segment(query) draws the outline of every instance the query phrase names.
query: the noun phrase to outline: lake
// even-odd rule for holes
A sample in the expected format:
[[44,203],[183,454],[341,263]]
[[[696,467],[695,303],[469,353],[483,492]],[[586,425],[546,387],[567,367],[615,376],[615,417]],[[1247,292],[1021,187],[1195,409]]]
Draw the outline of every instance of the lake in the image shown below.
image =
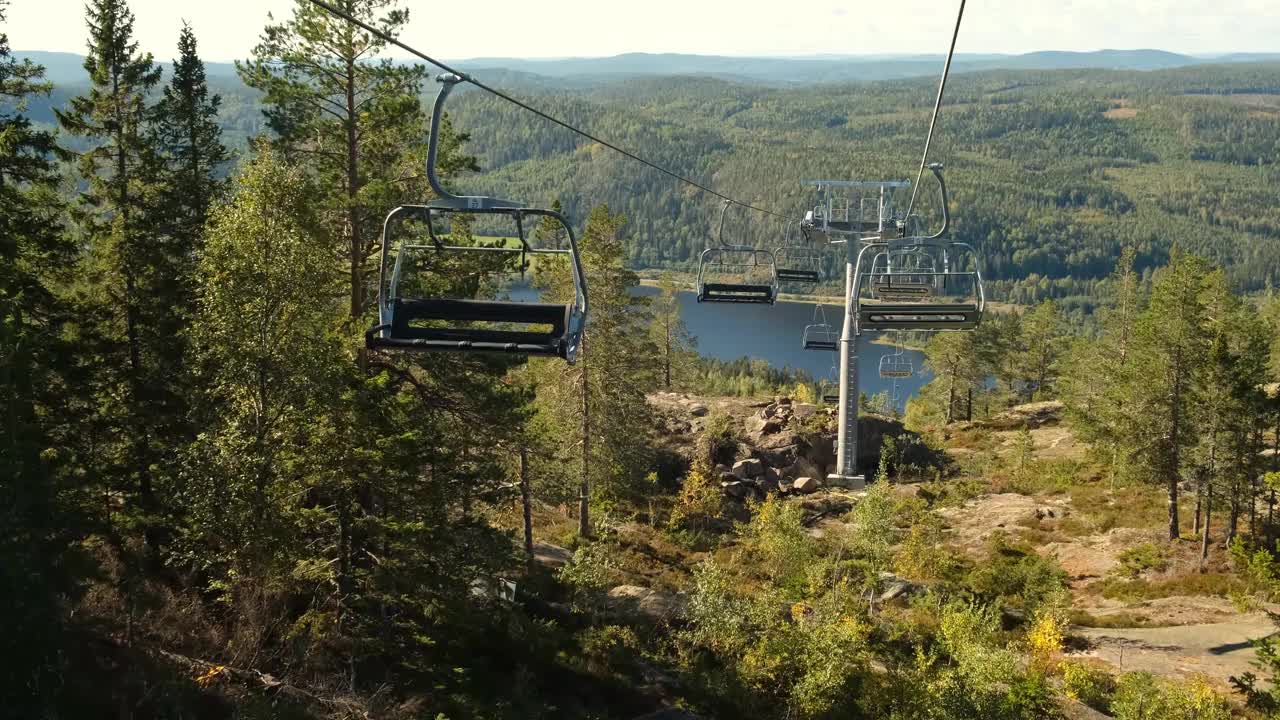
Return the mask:
[[[698,303],[694,292],[685,291],[679,294],[682,316],[690,331],[697,338],[697,349],[700,354],[723,360],[734,360],[745,356],[764,359],[774,367],[802,369],[817,379],[836,378],[838,374],[832,372],[832,365],[838,365],[838,357],[834,352],[802,349],[802,335],[805,326],[814,322],[814,304],[780,301],[773,305],[722,303]],[[923,369],[924,358],[921,352],[909,349],[904,352],[916,370],[915,376],[904,379],[886,379],[879,376],[880,357],[895,352],[891,345],[872,344],[875,334],[868,333],[859,338],[859,377],[862,391],[868,395],[884,392],[896,397],[899,410],[903,409],[907,398],[914,396],[931,377]],[[827,323],[839,330],[842,320],[842,310],[836,306],[824,306]],[[636,291],[649,296],[660,292],[654,287],[641,287]]]
[[[835,379],[839,376],[832,368],[838,365],[838,357],[834,352],[802,349],[803,328],[814,322],[814,303],[780,301],[773,305],[722,303],[698,303],[693,291],[681,291],[679,295],[682,318],[697,341],[697,351],[702,355],[728,361],[744,357],[761,358],[774,367],[804,370],[816,380]],[[862,392],[869,396],[883,392],[896,399],[898,409],[903,410],[907,399],[914,396],[932,376],[923,369],[924,353],[909,349],[903,352],[917,372],[911,378],[888,379],[878,376],[881,357],[894,353],[894,346],[871,343],[877,334],[869,333],[859,338],[859,376]],[[824,304],[826,322],[839,330],[842,320],[841,308]],[[509,288],[512,299],[527,301],[536,299],[537,292],[527,287]],[[637,293],[651,296],[660,293],[656,287],[641,286],[635,289]]]

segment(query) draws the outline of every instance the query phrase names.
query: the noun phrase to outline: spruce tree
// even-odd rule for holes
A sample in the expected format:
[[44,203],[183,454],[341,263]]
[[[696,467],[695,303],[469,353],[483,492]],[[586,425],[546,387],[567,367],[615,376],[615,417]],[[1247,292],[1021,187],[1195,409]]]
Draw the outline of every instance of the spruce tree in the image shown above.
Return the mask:
[[123,0],[91,0],[86,10],[89,33],[88,51],[84,66],[91,82],[86,94],[73,98],[57,115],[63,130],[92,144],[79,156],[78,173],[87,187],[72,211],[89,248],[80,269],[77,293],[82,317],[80,356],[91,365],[83,369],[92,383],[82,408],[93,431],[83,433],[85,462],[107,490],[136,495],[136,508],[149,515],[157,510],[153,467],[162,457],[152,438],[156,431],[164,432],[167,418],[156,417],[155,409],[172,407],[171,385],[158,368],[155,343],[158,333],[148,322],[164,311],[152,307],[157,264],[148,209],[154,205],[156,160],[148,139],[149,95],[159,81],[161,72],[149,53],[140,53],[132,35],[134,16]]
[[179,57],[174,61],[172,78],[164,88],[162,99],[155,105],[152,144],[163,156],[166,183],[160,199],[163,207],[161,222],[163,244],[157,250],[168,264],[168,273],[181,288],[175,298],[178,310],[189,310],[192,300],[191,279],[209,209],[221,186],[219,175],[229,159],[217,120],[221,97],[209,91],[203,62],[197,53],[197,41],[189,25],[184,24],[178,40]]
[[[60,153],[51,133],[36,129],[22,112],[29,98],[48,93],[50,85],[42,80],[43,68],[28,61],[18,62],[11,56],[7,34],[0,30],[0,559],[0,613],[7,627],[0,635],[0,705],[15,716],[40,717],[56,706],[60,671],[59,632],[65,600],[74,598],[75,580],[65,560],[78,525],[69,512],[66,455],[59,439],[66,435],[65,417],[59,410],[67,349],[60,341],[68,313],[54,291],[58,271],[72,259],[72,247],[61,232],[61,203],[56,193],[57,174],[53,162]],[[5,21],[6,0],[0,0],[0,24]]]
[[1135,252],[1127,247],[1122,253],[1115,270],[1107,283],[1101,310],[1102,330],[1099,338],[1077,339],[1066,354],[1062,376],[1062,397],[1074,430],[1104,454],[1113,480],[1126,464],[1129,439],[1126,433],[1129,423],[1124,390],[1136,369],[1133,338],[1142,300],[1141,282],[1134,270]]

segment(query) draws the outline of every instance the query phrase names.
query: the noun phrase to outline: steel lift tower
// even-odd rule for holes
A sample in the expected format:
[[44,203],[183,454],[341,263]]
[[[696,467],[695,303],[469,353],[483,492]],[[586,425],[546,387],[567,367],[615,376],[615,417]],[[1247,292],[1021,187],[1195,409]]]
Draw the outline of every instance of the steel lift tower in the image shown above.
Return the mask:
[[[857,299],[853,294],[857,261],[864,238],[882,238],[886,232],[897,232],[892,211],[892,190],[910,187],[911,183],[906,181],[804,181],[803,186],[817,188],[820,203],[805,215],[804,223],[811,229],[825,234],[831,244],[844,244],[846,253],[846,272],[844,316],[839,349],[840,384],[839,393],[838,438],[835,470],[826,477],[829,485],[860,489],[865,486],[865,476],[858,473],[857,458],[859,400],[858,354],[854,323]],[[852,195],[859,195],[859,200],[855,208]],[[867,199],[875,205],[868,209]]]

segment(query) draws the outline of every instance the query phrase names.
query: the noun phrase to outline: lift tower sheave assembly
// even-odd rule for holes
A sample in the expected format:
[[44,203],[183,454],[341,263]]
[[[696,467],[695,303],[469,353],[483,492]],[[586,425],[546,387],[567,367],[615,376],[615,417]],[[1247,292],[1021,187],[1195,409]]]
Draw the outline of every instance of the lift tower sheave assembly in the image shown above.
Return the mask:
[[[826,478],[829,485],[860,489],[865,486],[865,476],[858,473],[857,460],[859,389],[857,337],[854,321],[857,299],[854,295],[856,266],[863,240],[872,237],[879,239],[894,228],[891,204],[893,190],[912,186],[908,181],[805,181],[803,186],[817,188],[819,203],[805,215],[805,228],[825,235],[830,244],[845,244],[846,258],[845,309],[839,346],[839,404],[836,467]],[[854,202],[854,196],[873,194],[874,208],[867,208],[865,202]]]

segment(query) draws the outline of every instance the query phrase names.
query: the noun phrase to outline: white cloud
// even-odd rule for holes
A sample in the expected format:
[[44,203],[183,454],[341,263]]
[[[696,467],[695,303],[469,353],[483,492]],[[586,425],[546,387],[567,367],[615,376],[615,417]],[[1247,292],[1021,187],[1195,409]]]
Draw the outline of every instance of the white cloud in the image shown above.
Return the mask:
[[[897,0],[893,2],[832,5],[830,0],[794,0],[780,5],[774,0],[650,0],[644,3],[591,0],[474,0],[451,3],[405,0],[414,18],[402,37],[411,44],[443,58],[513,56],[530,57],[597,56],[636,51],[747,55],[771,55],[944,52],[957,6],[952,0]],[[957,50],[972,53],[1023,52],[1046,49],[1082,50],[1150,47],[1193,53],[1279,50],[1280,16],[1271,0],[974,0],[969,3]],[[182,19],[192,23],[206,59],[225,60],[245,57],[256,42],[269,10],[281,17],[289,14],[293,0],[130,0],[137,18],[135,33],[143,47],[163,59],[171,58]],[[16,0],[9,8],[8,34],[15,49],[84,51],[83,0]]]

